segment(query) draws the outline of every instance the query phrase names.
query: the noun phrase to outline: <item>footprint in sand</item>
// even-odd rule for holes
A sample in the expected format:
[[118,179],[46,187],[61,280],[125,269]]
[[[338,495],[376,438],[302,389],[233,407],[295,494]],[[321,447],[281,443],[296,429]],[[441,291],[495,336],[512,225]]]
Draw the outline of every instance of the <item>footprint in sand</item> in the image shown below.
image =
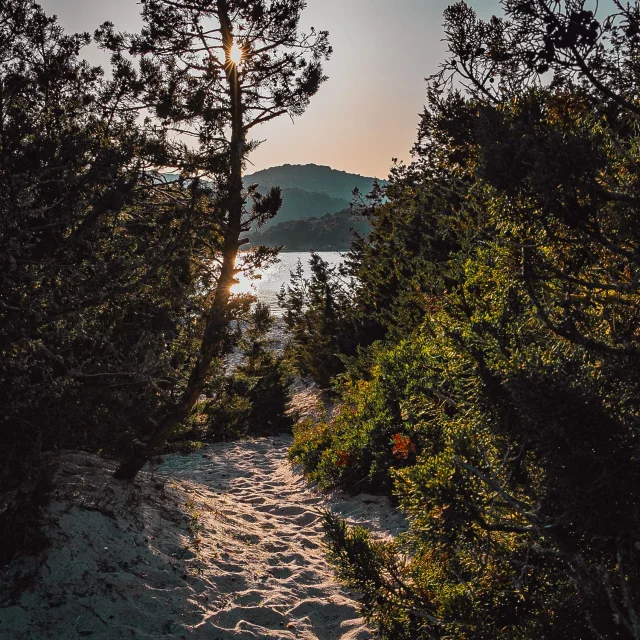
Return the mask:
[[[193,456],[170,455],[127,488],[113,479],[105,462],[83,453],[66,455],[62,468],[74,468],[73,474],[65,474],[60,498],[51,501],[51,547],[33,582],[35,593],[27,594],[16,606],[3,608],[0,618],[0,640],[91,637],[95,640],[174,637],[192,640],[368,640],[373,636],[360,617],[355,599],[338,585],[324,556],[320,511],[327,507],[383,536],[394,535],[405,528],[404,520],[383,500],[369,496],[350,497],[316,494],[286,460],[291,437],[284,436],[213,445]],[[108,496],[109,510],[87,509],[86,505],[102,504]]]
[[[276,638],[280,640],[368,640],[373,636],[361,620],[355,600],[337,584],[323,553],[323,533],[320,521],[320,511],[336,502],[342,515],[385,536],[398,533],[406,526],[403,519],[385,501],[370,496],[351,498],[340,495],[332,497],[316,493],[309,488],[300,474],[292,469],[287,460],[287,450],[291,443],[290,436],[281,436],[208,446],[203,456],[168,456],[157,472],[170,475],[192,486],[195,495],[204,495],[212,506],[207,512],[203,510],[200,525],[205,531],[210,526],[217,531],[209,543],[221,545],[227,553],[211,555],[205,563],[206,550],[200,550],[200,578],[212,593],[207,600],[219,608],[201,604],[200,622],[187,628],[185,638],[232,640]],[[204,602],[201,593],[198,602]]]

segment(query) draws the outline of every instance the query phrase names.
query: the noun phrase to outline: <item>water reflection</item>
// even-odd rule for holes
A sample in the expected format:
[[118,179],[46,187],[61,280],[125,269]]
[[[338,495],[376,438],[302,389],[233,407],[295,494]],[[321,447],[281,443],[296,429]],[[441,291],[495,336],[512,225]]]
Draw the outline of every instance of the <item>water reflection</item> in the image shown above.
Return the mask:
[[[282,311],[277,304],[277,295],[283,285],[290,282],[290,273],[296,269],[298,260],[302,261],[305,277],[309,277],[311,273],[309,263],[311,252],[288,252],[279,254],[280,262],[264,269],[260,272],[260,279],[254,280],[248,278],[243,274],[237,274],[238,283],[231,288],[233,294],[251,293],[257,297],[259,301],[263,302],[269,306],[274,316],[282,316]],[[339,252],[318,252],[318,255],[332,266],[339,264],[344,260]]]

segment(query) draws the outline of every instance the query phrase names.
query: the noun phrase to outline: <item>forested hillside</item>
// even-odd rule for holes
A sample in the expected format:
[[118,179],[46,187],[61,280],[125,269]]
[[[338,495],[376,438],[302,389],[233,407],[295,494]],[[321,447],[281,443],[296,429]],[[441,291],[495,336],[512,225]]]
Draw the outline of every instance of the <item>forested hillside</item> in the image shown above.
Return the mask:
[[[300,165],[285,164],[281,166],[268,168],[245,176],[246,185],[255,183],[264,188],[278,186],[284,189],[298,189],[309,192],[322,193],[334,198],[350,201],[352,197],[352,193],[355,188],[365,195],[371,191],[376,178],[362,176],[314,164]],[[382,185],[385,181],[379,181]]]
[[354,238],[354,232],[359,235],[366,236],[370,230],[370,225],[362,216],[347,209],[338,213],[284,222],[277,222],[266,229],[262,229],[247,236],[252,243],[273,246],[280,246],[286,251],[348,251]]
[[306,191],[295,188],[282,188],[282,205],[275,218],[265,222],[259,230],[267,229],[281,223],[294,220],[301,220],[314,217],[318,217],[339,212],[349,207],[349,200],[331,197],[323,193]]
[[[268,229],[279,223],[339,213],[348,208],[354,199],[354,190],[357,189],[360,194],[359,198],[370,193],[375,184],[385,184],[384,181],[332,169],[328,167],[311,164],[307,165],[284,165],[263,170],[244,177],[245,185],[257,184],[259,192],[264,192],[272,187],[280,187],[282,195],[282,205],[275,218],[264,223],[263,229]],[[324,239],[308,246],[315,250],[319,250],[328,242]],[[306,227],[311,231],[314,225]]]

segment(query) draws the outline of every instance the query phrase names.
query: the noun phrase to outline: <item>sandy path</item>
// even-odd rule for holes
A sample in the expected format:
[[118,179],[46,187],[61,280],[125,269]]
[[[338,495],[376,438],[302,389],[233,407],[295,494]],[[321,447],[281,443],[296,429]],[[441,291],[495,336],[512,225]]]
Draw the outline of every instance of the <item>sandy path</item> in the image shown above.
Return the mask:
[[[299,638],[325,640],[371,638],[358,615],[354,601],[337,586],[323,553],[320,508],[328,507],[385,535],[397,533],[405,524],[389,507],[385,499],[372,496],[349,498],[335,494],[329,497],[311,491],[301,474],[292,470],[286,459],[290,438],[283,436],[214,446],[198,460],[192,456],[172,457],[159,467],[158,472],[194,482],[194,493],[199,494],[197,486],[210,488],[220,495],[218,522],[234,534],[220,552],[228,571],[213,578],[224,583],[232,574],[244,588],[233,588],[227,608],[208,617],[205,624],[222,638]],[[216,537],[203,526],[202,535]]]
[[238,640],[267,638],[313,640],[364,640],[373,637],[361,621],[353,598],[337,585],[323,556],[319,510],[326,506],[386,536],[404,529],[404,521],[388,505],[385,499],[371,496],[319,495],[309,488],[300,473],[293,471],[286,459],[290,436],[212,445],[200,453],[187,456],[167,455],[159,466],[143,473],[135,485],[124,485],[112,479],[109,466],[97,457],[76,453],[64,454],[56,482],[56,496],[49,509],[47,525],[52,545],[44,558],[15,565],[10,573],[0,577],[6,585],[17,576],[22,582],[23,592],[0,596],[0,640],[36,640],[90,638],[102,640],[176,638],[204,640]]

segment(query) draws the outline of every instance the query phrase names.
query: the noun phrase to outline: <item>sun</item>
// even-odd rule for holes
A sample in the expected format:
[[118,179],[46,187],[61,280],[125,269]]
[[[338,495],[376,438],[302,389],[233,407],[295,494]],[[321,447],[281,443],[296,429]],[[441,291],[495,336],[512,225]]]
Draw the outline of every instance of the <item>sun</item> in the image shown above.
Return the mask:
[[242,62],[243,58],[243,50],[241,46],[235,41],[234,41],[229,52],[229,58],[233,64],[238,65]]
[[249,279],[246,275],[241,272],[236,274],[235,281],[230,290],[233,295],[240,295],[247,294],[255,292],[255,287],[253,279]]

